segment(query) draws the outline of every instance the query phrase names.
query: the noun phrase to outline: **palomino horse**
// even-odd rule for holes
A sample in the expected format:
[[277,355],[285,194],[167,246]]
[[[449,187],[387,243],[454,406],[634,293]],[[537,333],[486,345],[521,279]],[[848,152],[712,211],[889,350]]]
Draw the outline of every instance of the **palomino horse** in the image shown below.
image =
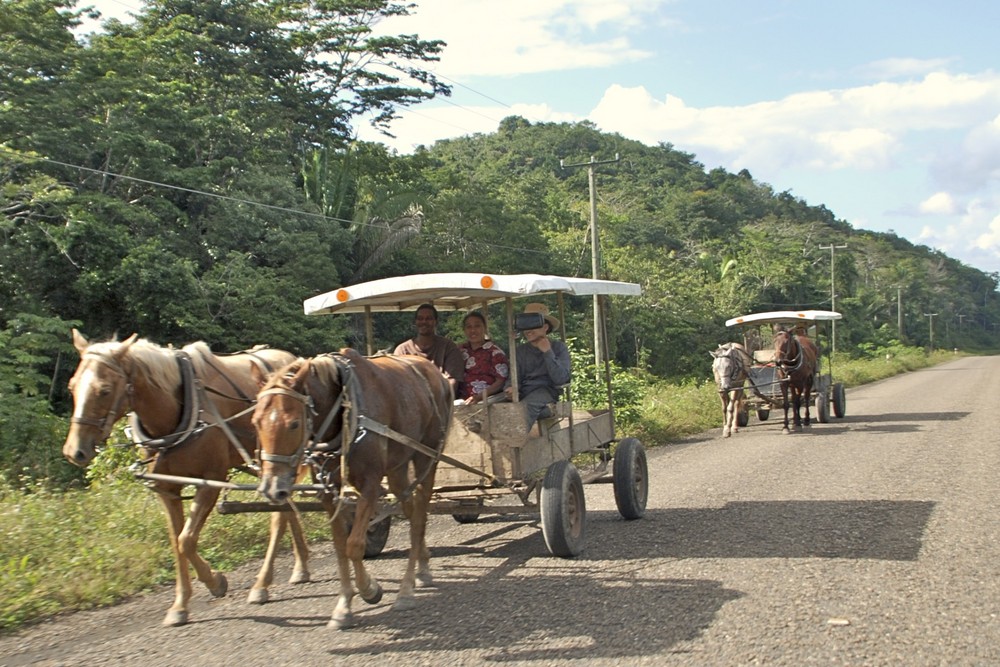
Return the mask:
[[[72,339],[82,358],[69,385],[74,401],[74,410],[63,453],[73,464],[88,466],[120,417],[131,410],[133,436],[149,463],[148,473],[220,481],[225,480],[230,469],[251,465],[257,445],[249,414],[257,388],[250,369],[270,371],[295,359],[293,354],[270,348],[217,357],[201,341],[180,349],[163,348],[134,335],[124,341],[90,343],[74,328]],[[200,533],[221,491],[205,484],[196,489],[186,522],[181,494],[183,483],[157,480],[150,485],[160,497],[166,511],[169,536],[176,563],[176,597],[163,622],[171,627],[187,623],[192,589],[189,566],[193,566],[199,579],[216,598],[225,594],[229,585],[223,573],[215,572],[196,550]],[[272,580],[275,552],[288,524],[291,528],[295,557],[292,584],[309,581],[307,545],[297,516],[276,511],[271,518],[270,541],[264,563],[250,592],[248,602],[264,603]]]
[[[437,465],[451,419],[453,396],[448,380],[434,364],[420,357],[402,356],[365,357],[350,348],[335,354],[295,361],[262,382],[253,418],[261,446],[263,470],[259,491],[272,502],[283,502],[289,496],[296,468],[304,455],[311,463],[316,477],[331,491],[320,496],[330,516],[341,590],[328,627],[341,629],[353,626],[351,563],[358,592],[367,603],[376,604],[382,597],[382,587],[367,571],[363,562],[367,529],[377,510],[383,476],[388,478],[389,489],[401,502],[403,511],[410,523],[410,546],[408,563],[394,608],[407,609],[414,605],[416,581],[425,586],[432,585],[425,536],[428,508]],[[345,505],[356,498],[353,518]],[[311,423],[314,413],[320,425]]]
[[[774,334],[775,363],[781,388],[784,412],[783,433],[789,433],[789,393],[794,413],[794,426],[797,431],[804,425],[810,426],[810,403],[819,352],[812,340],[803,335],[796,335],[784,329],[778,329]],[[804,404],[805,410],[804,421],[800,417],[800,409]]]
[[714,358],[712,369],[722,404],[724,420],[723,429],[723,436],[728,437],[739,430],[739,416],[742,410],[744,393],[744,384],[753,361],[742,344],[736,343],[727,343],[721,345],[715,350],[710,353]]

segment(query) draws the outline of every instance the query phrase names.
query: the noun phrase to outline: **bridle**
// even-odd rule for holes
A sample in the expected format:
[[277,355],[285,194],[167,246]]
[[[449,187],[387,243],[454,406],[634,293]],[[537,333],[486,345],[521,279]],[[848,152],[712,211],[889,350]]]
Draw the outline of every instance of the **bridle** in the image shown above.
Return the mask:
[[317,414],[312,397],[307,393],[301,393],[283,386],[268,388],[258,393],[257,402],[261,403],[265,397],[279,395],[291,398],[302,406],[302,436],[294,453],[286,455],[267,453],[261,448],[259,456],[261,461],[286,465],[292,470],[297,469],[303,457],[309,455],[315,451],[327,451],[331,448],[328,443],[317,442],[329,429],[338,413],[344,405],[348,392],[348,386],[353,375],[349,373],[349,365],[337,363],[334,356],[336,367],[341,377],[348,380],[341,380],[341,390],[319,428],[313,431],[313,419]]
[[100,429],[100,435],[99,442],[103,443],[109,438],[113,427],[119,416],[124,411],[122,406],[127,404],[134,392],[134,386],[131,381],[128,374],[117,361],[110,356],[96,352],[86,352],[82,357],[82,361],[90,361],[103,364],[122,379],[125,383],[124,389],[116,398],[106,415],[102,418],[77,417],[75,416],[70,419],[71,424],[76,424],[94,427]]
[[719,355],[717,358],[728,358],[731,362],[731,368],[727,376],[730,383],[730,388],[724,388],[720,386],[718,390],[720,394],[734,391],[740,388],[735,386],[739,381],[741,376],[746,376],[746,370],[737,349],[733,347],[728,347],[724,354]]
[[798,338],[790,332],[780,332],[787,336],[788,340],[788,347],[792,347],[793,343],[797,352],[789,358],[782,356],[777,357],[775,364],[787,373],[793,373],[801,368],[804,362],[804,357],[801,344],[798,342]]

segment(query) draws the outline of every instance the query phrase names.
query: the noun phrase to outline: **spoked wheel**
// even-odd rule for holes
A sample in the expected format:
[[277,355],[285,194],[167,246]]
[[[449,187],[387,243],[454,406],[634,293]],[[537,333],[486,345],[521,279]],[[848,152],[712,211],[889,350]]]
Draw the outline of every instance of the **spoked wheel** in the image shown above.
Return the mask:
[[615,500],[620,514],[625,520],[633,520],[643,517],[646,508],[648,493],[648,470],[645,450],[637,438],[625,438],[619,442],[615,451],[613,470],[613,483]]
[[550,465],[543,480],[540,497],[541,522],[544,541],[548,549],[553,555],[563,557],[572,557],[581,553],[585,539],[585,524],[586,514],[584,490],[580,475],[572,463],[566,460],[560,460]]
[[846,413],[846,397],[844,387],[842,383],[835,383],[833,386],[833,397],[832,399],[834,416],[838,418],[843,418]]
[[[366,538],[366,542],[364,556],[367,558],[372,558],[381,554],[388,540],[391,524],[392,516],[388,516],[378,522],[368,527]],[[348,518],[348,532],[352,531],[353,523],[353,518]]]

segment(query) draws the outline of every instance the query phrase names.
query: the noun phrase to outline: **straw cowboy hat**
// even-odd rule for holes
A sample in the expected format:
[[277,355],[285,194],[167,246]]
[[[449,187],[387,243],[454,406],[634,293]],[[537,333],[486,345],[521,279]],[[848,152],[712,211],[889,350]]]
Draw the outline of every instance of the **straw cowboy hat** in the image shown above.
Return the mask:
[[534,313],[540,313],[548,323],[553,331],[560,328],[560,320],[557,318],[549,314],[549,309],[545,304],[539,303],[530,303],[525,306],[523,313],[527,314]]

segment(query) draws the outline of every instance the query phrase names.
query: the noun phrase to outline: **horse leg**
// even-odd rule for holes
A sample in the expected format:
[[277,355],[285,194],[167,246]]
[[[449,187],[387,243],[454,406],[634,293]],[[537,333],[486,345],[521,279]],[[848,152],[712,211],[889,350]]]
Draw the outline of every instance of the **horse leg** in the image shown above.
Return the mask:
[[336,500],[329,496],[324,496],[322,501],[324,505],[331,522],[331,531],[335,548],[339,579],[339,596],[334,610],[327,627],[335,629],[346,629],[354,626],[355,619],[350,607],[355,594],[351,574],[350,562],[347,556],[347,507],[338,507]]
[[790,433],[789,424],[789,412],[790,406],[787,388],[783,386],[782,391],[783,402],[784,418],[782,432],[786,434]]
[[731,424],[731,430],[733,434],[739,432],[739,417],[742,413],[744,396],[743,393],[743,389],[737,389],[733,391],[733,397],[731,401],[733,408],[733,412]]
[[810,410],[812,383],[812,378],[810,377],[807,382],[804,394],[805,414],[804,425],[807,427],[811,425]]
[[421,480],[406,503],[404,509],[410,524],[410,548],[407,567],[403,577],[397,599],[393,606],[393,610],[408,610],[416,606],[415,589],[418,579],[423,587],[433,585],[429,564],[429,552],[425,541],[427,518],[427,510],[435,474],[434,461],[427,459],[420,464],[414,463],[415,478]]
[[381,477],[368,476],[361,489],[358,502],[355,510],[354,521],[349,535],[346,540],[346,556],[353,565],[356,586],[359,594],[366,603],[376,604],[382,599],[383,589],[376,579],[369,574],[364,564],[364,555],[367,539],[367,531],[370,521],[374,515],[381,489]]
[[273,581],[274,563],[280,543],[288,526],[291,526],[295,565],[290,583],[303,583],[309,581],[309,575],[307,563],[308,555],[308,548],[305,542],[304,535],[297,515],[281,512],[273,512],[270,521],[270,531],[269,542],[263,564],[248,595],[247,602],[253,604],[265,604],[269,598],[268,590]]
[[294,560],[294,567],[288,583],[295,584],[305,583],[310,581],[311,575],[308,567],[309,551],[307,540],[298,513],[292,513],[287,519],[291,531]]
[[208,562],[201,557],[197,550],[198,541],[202,530],[208,517],[212,511],[220,493],[219,489],[204,486],[198,488],[190,504],[188,519],[184,528],[178,538],[178,547],[195,570],[198,580],[205,584],[212,596],[217,597],[222,597],[228,592],[228,582],[225,575],[212,569]]
[[174,554],[176,575],[174,602],[163,621],[164,626],[172,627],[186,624],[188,620],[188,604],[192,591],[188,562],[178,546],[178,537],[184,526],[184,515],[183,504],[179,494],[179,488],[173,489],[154,487],[162,501],[166,515],[168,534],[172,550]]
[[723,390],[724,391],[720,391],[720,399],[722,403],[723,423],[722,433],[723,437],[730,437],[729,397],[729,393]]

